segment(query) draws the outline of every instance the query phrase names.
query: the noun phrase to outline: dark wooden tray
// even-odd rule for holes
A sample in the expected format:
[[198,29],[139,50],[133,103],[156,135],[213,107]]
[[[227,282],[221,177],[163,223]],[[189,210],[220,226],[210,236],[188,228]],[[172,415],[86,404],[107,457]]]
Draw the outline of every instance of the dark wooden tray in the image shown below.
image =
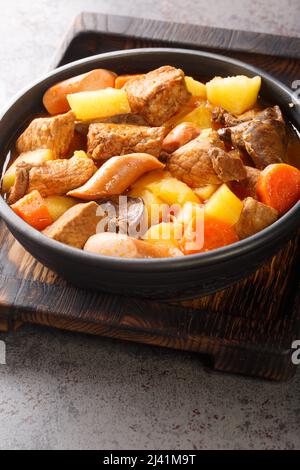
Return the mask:
[[[0,330],[5,331],[27,322],[167,347],[202,353],[210,358],[209,365],[218,370],[244,374],[275,380],[287,380],[293,376],[295,369],[291,362],[292,342],[300,337],[299,278],[296,268],[299,261],[299,237],[295,237],[276,257],[250,277],[227,289],[213,295],[182,302],[163,303],[98,293],[73,287],[36,261],[16,242],[0,221]],[[234,31],[190,25],[172,24],[157,21],[89,13],[83,13],[77,18],[64,39],[52,63],[52,67],[93,54],[120,49],[155,46],[171,46],[218,51],[256,65],[278,77],[290,87],[293,80],[299,78],[300,62],[300,39]]]

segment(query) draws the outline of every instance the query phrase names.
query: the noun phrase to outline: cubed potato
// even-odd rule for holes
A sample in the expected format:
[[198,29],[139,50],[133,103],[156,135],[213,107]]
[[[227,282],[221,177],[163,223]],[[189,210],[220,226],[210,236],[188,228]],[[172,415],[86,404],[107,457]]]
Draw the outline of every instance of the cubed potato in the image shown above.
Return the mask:
[[207,96],[206,87],[206,85],[196,80],[189,76],[185,76],[185,80],[188,91],[193,95],[191,96],[196,96],[206,100]]
[[135,192],[135,193],[143,191],[145,189],[150,189],[152,184],[158,182],[163,179],[171,176],[172,175],[168,172],[163,170],[154,170],[145,174],[140,178],[132,185],[132,190],[136,191]]
[[219,187],[221,185],[213,184],[209,184],[204,186],[196,188],[193,189],[196,195],[203,201],[207,201],[212,195]]
[[194,192],[188,185],[181,181],[177,179],[172,177],[164,178],[162,180],[153,182],[154,183],[149,184],[148,189],[150,190],[164,202],[171,206],[172,205],[177,204],[181,206],[187,202],[192,202],[199,203],[199,199]]
[[196,125],[198,128],[203,129],[211,128],[212,126],[212,107],[204,101],[199,101],[197,107],[193,110],[184,116],[180,118],[180,119],[177,124],[179,124],[183,122],[190,122]]
[[15,180],[15,171],[16,167],[19,163],[24,162],[35,165],[41,164],[49,160],[54,160],[54,155],[51,149],[39,149],[37,150],[21,153],[17,158],[4,174],[2,181],[2,190],[4,193],[8,192],[13,185]]
[[66,196],[49,196],[44,198],[44,200],[47,206],[53,221],[55,221],[62,215],[71,207],[78,203],[79,202],[70,197]]
[[[142,193],[145,191],[152,193],[153,197],[168,206],[176,205],[181,206],[187,202],[200,203],[199,199],[191,188],[183,182],[178,180],[170,175],[168,171],[155,170],[140,178],[131,188],[130,195],[135,197],[139,196],[143,198]],[[168,217],[168,211],[166,207],[162,211],[162,215],[163,219]]]
[[207,98],[211,104],[222,107],[229,112],[238,115],[250,109],[255,105],[261,85],[261,76],[256,76],[252,78],[244,76],[233,76],[224,78],[216,77],[206,84],[207,94]]
[[68,94],[86,91],[92,91],[115,86],[115,82],[116,74],[108,70],[102,69],[95,69],[86,73],[79,75],[70,78],[55,84],[46,91],[43,97],[43,103],[48,112],[53,115],[67,112],[70,108],[66,96]]
[[72,94],[67,96],[68,101],[72,110],[75,114],[77,119],[82,120],[90,120],[99,118],[103,118],[119,114],[126,114],[131,112],[126,92],[121,89],[108,88],[100,90],[94,91],[89,91]]
[[230,190],[226,184],[224,184],[213,194],[205,205],[205,214],[214,218],[222,221],[232,225],[236,224],[239,219],[243,206],[242,201]]
[[73,156],[77,157],[86,158],[90,158],[87,153],[83,150],[78,150],[74,151],[74,152]]
[[183,224],[176,222],[164,222],[150,227],[143,237],[143,239],[151,243],[159,243],[159,244],[163,243],[172,244],[178,247],[178,245],[183,235]]

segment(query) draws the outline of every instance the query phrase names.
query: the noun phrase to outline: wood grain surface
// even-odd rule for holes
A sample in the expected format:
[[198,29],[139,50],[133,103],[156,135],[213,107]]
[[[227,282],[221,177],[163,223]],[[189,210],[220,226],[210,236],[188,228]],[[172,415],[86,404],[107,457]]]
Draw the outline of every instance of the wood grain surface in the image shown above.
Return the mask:
[[[277,256],[250,277],[227,289],[213,295],[182,302],[163,303],[98,293],[73,287],[36,261],[16,242],[16,241],[0,221],[0,331],[19,327],[25,322],[41,324],[66,329],[202,353],[209,357],[209,364],[219,370],[256,376],[274,380],[288,380],[296,370],[291,361],[291,344],[300,334],[299,288],[300,284],[297,269],[299,261],[299,236],[295,236]],[[82,14],[76,21],[64,39],[52,66],[101,52],[126,48],[171,45],[203,49],[203,45],[210,50],[222,49],[224,53],[254,64],[280,78],[289,85],[299,72],[299,61],[295,58],[299,52],[300,39],[289,38],[289,44],[281,37],[251,33],[235,32],[213,28],[165,23],[154,21],[94,14]],[[280,58],[279,55],[292,55],[294,58]],[[295,44],[298,48],[295,55]]]

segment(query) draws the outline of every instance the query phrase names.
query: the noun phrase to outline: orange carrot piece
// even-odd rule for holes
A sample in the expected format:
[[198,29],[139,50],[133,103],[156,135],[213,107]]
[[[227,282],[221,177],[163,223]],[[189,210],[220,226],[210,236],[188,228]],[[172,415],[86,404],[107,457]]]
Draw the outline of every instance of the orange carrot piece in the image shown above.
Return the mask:
[[32,226],[38,230],[42,230],[53,222],[53,221],[47,206],[43,198],[37,190],[35,190],[30,193],[26,195],[11,206],[15,213],[19,215],[22,219]]
[[279,214],[283,214],[289,210],[300,198],[300,172],[297,168],[287,164],[281,163],[277,164],[272,164],[267,166],[261,173],[258,179],[257,188],[257,196],[261,202],[277,210]]
[[205,252],[219,248],[237,242],[239,239],[233,226],[214,218],[205,215],[203,220],[199,220],[194,217],[186,229],[181,244],[181,248],[185,255]]
[[129,74],[125,75],[121,75],[116,78],[115,83],[115,88],[120,89],[126,84],[129,80],[143,77],[146,74]]
[[109,87],[114,87],[115,83],[116,74],[106,69],[95,69],[91,71],[68,79],[55,84],[46,91],[43,97],[43,103],[45,107],[50,114],[57,114],[64,113],[71,109],[66,95],[84,91],[93,91]]

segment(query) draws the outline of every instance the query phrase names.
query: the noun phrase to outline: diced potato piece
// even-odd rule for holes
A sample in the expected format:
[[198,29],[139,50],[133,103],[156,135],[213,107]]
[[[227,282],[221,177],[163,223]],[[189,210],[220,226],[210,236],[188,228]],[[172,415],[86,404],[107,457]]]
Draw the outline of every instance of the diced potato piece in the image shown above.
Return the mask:
[[24,162],[31,164],[37,165],[45,162],[49,160],[54,160],[54,155],[51,149],[39,149],[33,151],[25,152],[19,155],[17,158],[4,174],[2,181],[2,192],[8,192],[13,185],[15,180],[15,171],[16,167],[19,163]]
[[261,76],[256,76],[252,78],[240,75],[242,76],[225,77],[227,78],[216,77],[206,84],[207,93],[207,97],[210,103],[214,105],[221,106],[230,113],[236,114],[240,114],[250,109],[255,105],[261,85]]
[[176,221],[182,224],[186,227],[190,224],[193,218],[200,218],[204,216],[204,205],[196,203],[186,202],[183,206],[180,212],[176,218]]
[[212,110],[211,106],[206,103],[205,101],[200,101],[202,102],[199,102],[197,107],[189,113],[181,118],[178,122],[177,124],[179,124],[183,122],[191,122],[201,129],[205,129],[213,127],[212,126]]
[[90,158],[87,153],[83,150],[76,150],[75,152],[74,150],[74,154],[73,156],[77,157],[86,158]]
[[135,182],[134,182],[132,186],[132,191],[133,189],[135,193],[137,193],[144,190],[145,189],[150,189],[152,183],[157,182],[164,178],[170,177],[171,176],[169,172],[161,170],[154,170],[145,174],[141,177]]
[[236,224],[240,216],[243,206],[242,201],[230,190],[226,184],[224,184],[213,194],[205,205],[205,214],[214,218],[222,221],[232,225]]
[[202,98],[206,100],[207,96],[206,87],[206,85],[196,80],[189,76],[186,76],[185,79],[186,85],[188,90],[193,96],[197,96]]
[[[159,213],[160,215],[160,220],[164,220],[168,219],[170,212],[168,207],[175,205],[181,206],[187,202],[199,203],[199,199],[192,189],[189,186],[173,177],[167,171],[155,170],[140,178],[132,187],[129,195],[135,197],[142,197],[144,200],[149,213],[156,214],[158,209],[149,209],[149,205],[158,203],[163,204],[167,207],[162,207]],[[175,206],[173,213],[178,213]],[[151,196],[148,193],[150,192]]]
[[57,220],[60,216],[64,214],[68,209],[78,203],[79,202],[70,197],[66,196],[49,196],[44,198],[44,200],[47,206],[53,221]]
[[126,114],[131,112],[126,92],[121,89],[107,88],[101,90],[76,93],[68,95],[67,98],[71,108],[75,114],[77,119],[82,120],[88,120],[112,116],[118,114]]
[[209,184],[201,187],[195,188],[194,187],[194,191],[197,196],[203,201],[205,201],[209,199],[212,195],[219,187],[219,185],[215,184]]
[[177,246],[181,239],[183,235],[183,224],[176,222],[163,222],[161,223],[150,227],[143,237],[143,239],[151,243],[165,243],[169,244],[171,243]]
[[146,211],[147,211],[147,215],[148,227],[152,225],[158,224],[162,219],[162,209],[161,205],[163,204],[162,200],[156,196],[150,191],[146,189],[138,190],[134,188],[127,194],[132,197],[139,197],[143,199]]
[[194,192],[188,185],[181,181],[173,177],[169,177],[149,184],[148,189],[150,190],[164,202],[171,206],[171,205],[176,204],[182,205],[187,202],[192,202],[199,203],[199,199]]

